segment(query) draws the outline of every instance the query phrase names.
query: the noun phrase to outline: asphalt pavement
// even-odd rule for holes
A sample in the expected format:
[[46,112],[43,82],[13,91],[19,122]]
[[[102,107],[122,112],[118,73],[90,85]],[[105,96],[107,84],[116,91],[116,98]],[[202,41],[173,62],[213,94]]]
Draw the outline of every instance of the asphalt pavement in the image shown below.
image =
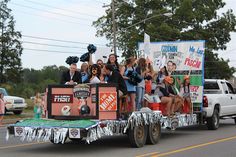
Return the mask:
[[148,156],[155,157],[165,156],[172,157],[236,157],[236,126],[233,120],[225,120],[221,121],[220,129],[213,131],[207,130],[206,126],[195,126],[182,128],[175,131],[163,131],[160,142],[155,145],[146,145],[141,148],[131,148],[129,142],[128,138],[126,135],[110,137],[105,137],[97,141],[87,144],[83,141],[76,143],[72,142],[69,140],[63,145],[59,145],[51,144],[50,142],[42,143],[33,142],[33,143],[22,142],[17,138],[11,138],[7,142],[5,138],[6,132],[6,128],[1,126],[0,131],[0,157],[18,157],[22,156],[27,157],[35,156],[33,157],[40,157],[44,156],[49,157],[64,157],[68,156],[73,157],[73,156],[80,157],[134,157],[132,156],[144,157]]

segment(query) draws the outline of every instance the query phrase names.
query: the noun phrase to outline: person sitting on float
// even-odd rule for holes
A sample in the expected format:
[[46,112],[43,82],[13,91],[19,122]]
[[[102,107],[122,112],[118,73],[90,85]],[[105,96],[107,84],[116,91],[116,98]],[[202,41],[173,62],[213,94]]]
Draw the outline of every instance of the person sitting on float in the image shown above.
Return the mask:
[[186,101],[189,106],[190,111],[191,115],[193,111],[193,106],[191,101],[190,92],[190,75],[185,75],[184,77],[183,84],[182,82],[180,90],[180,94],[183,98],[185,103]]
[[82,83],[84,83],[88,80],[89,76],[89,67],[88,63],[84,62],[85,63],[82,63],[80,72],[82,76]]
[[104,64],[102,60],[100,59],[98,59],[96,63],[100,68],[101,70],[103,68]]
[[117,58],[117,55],[113,54],[110,54],[108,59],[107,64],[108,64],[112,65],[114,70],[120,72],[119,66]]
[[182,112],[183,104],[184,106],[184,101],[182,97],[181,97],[179,92],[175,85],[175,81],[174,77],[170,76],[171,79],[168,85],[167,86],[169,92],[171,97],[173,98],[173,104],[171,110],[172,113],[178,112]]
[[61,84],[70,85],[74,85],[81,84],[82,82],[82,78],[81,74],[78,70],[77,68],[77,64],[76,63],[78,62],[79,58],[77,57],[71,57],[71,56],[67,58],[66,63],[70,65],[70,66],[69,70],[68,70],[64,72],[63,73],[61,79]]
[[166,76],[163,81],[163,83],[157,85],[157,93],[160,99],[162,104],[166,105],[166,115],[169,117],[174,114],[173,113],[171,110],[173,105],[173,98],[171,93],[170,95],[170,92],[168,90],[168,85],[171,84],[172,80],[170,76]]
[[90,68],[90,72],[88,73],[90,73],[89,77],[88,82],[94,84],[102,82],[100,80],[101,71],[100,67],[96,64],[93,64]]
[[127,93],[127,88],[124,80],[121,74],[116,70],[115,71],[113,65],[109,64],[106,64],[104,68],[104,74],[108,75],[107,76],[107,83],[111,83],[116,84],[119,92],[119,97],[123,97],[122,96],[127,94],[128,92]]

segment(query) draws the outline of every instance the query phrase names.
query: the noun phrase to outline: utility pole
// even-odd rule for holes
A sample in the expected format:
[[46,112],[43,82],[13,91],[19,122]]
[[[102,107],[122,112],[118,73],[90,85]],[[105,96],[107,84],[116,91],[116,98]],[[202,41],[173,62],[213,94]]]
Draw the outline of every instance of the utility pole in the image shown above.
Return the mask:
[[116,48],[116,27],[115,12],[115,0],[112,0],[112,16],[113,30],[113,50],[115,55],[117,55]]
[[105,3],[103,7],[111,7],[112,15],[112,29],[113,43],[113,51],[115,55],[117,55],[116,46],[117,48],[116,43],[116,32],[117,34],[116,30],[116,26],[115,13],[115,8],[116,10],[115,5],[115,0],[112,0],[111,4],[109,5],[105,5]]

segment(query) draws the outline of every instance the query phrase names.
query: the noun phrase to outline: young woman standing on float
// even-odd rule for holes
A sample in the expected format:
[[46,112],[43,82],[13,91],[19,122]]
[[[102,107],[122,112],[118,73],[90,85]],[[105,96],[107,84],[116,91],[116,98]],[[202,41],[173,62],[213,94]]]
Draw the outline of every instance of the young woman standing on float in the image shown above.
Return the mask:
[[135,101],[136,93],[136,85],[132,84],[128,81],[129,79],[128,75],[130,74],[128,73],[132,73],[135,72],[134,63],[135,65],[135,58],[131,57],[126,60],[126,62],[125,66],[122,67],[120,72],[124,79],[127,87],[128,94],[130,101],[131,107],[132,105],[132,110],[135,111],[136,109]]
[[144,78],[147,72],[147,68],[146,59],[144,58],[140,58],[138,61],[138,66],[136,68],[136,72],[143,78],[141,82],[137,84],[139,85],[136,86],[136,110],[140,110],[143,105],[145,90],[145,82]]
[[120,72],[119,67],[118,61],[117,60],[117,56],[114,54],[110,54],[108,60],[107,64],[111,64],[113,66],[114,70]]

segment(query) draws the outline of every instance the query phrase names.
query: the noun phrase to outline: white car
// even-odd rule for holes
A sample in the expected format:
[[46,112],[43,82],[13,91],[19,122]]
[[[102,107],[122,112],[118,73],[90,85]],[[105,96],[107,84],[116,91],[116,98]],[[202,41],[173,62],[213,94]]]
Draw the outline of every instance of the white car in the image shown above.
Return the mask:
[[14,96],[9,96],[7,92],[4,88],[0,88],[0,93],[1,91],[4,95],[4,99],[6,103],[5,108],[7,113],[8,112],[12,112],[17,115],[21,114],[23,111],[23,109],[27,107],[27,103],[25,103],[25,99],[20,97]]

